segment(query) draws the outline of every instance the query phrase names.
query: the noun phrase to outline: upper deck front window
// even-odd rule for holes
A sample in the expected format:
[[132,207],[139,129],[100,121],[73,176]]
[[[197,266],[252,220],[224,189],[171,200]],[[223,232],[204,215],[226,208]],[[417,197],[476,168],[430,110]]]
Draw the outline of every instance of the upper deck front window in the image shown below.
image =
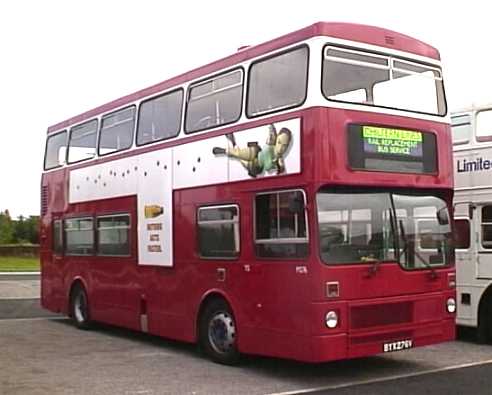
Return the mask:
[[438,67],[385,55],[363,52],[349,49],[326,46],[324,52],[322,82],[322,91],[326,98],[333,101],[353,103],[385,108],[389,108],[441,116],[446,114],[446,106],[441,71]]

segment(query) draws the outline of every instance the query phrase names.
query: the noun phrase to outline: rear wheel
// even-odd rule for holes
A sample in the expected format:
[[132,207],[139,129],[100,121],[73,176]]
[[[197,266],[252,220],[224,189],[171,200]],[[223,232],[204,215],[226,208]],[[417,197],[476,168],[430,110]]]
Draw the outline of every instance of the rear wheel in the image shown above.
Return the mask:
[[217,299],[210,302],[205,308],[201,316],[200,325],[200,344],[205,353],[214,361],[223,364],[231,365],[237,363],[239,359],[239,353],[237,349],[237,336],[235,319],[229,306],[223,299]]
[[89,310],[89,304],[87,294],[83,286],[79,285],[76,285],[73,290],[71,296],[71,316],[74,321],[75,325],[80,329],[89,329],[91,325]]

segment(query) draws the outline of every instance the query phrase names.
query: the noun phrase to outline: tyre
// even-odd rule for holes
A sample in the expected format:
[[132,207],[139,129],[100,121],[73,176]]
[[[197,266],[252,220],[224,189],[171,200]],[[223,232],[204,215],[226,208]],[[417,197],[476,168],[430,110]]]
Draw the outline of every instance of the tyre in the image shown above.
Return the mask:
[[477,339],[478,343],[485,344],[492,342],[492,297],[489,296],[481,303],[479,311],[479,316],[477,332]]
[[87,294],[83,286],[79,285],[76,285],[73,290],[71,296],[71,303],[70,308],[71,316],[76,326],[80,329],[89,329],[91,325],[89,303],[88,299]]
[[235,319],[229,306],[223,299],[216,299],[207,304],[201,316],[199,331],[199,341],[202,349],[213,361],[223,364],[232,365],[237,363],[240,357],[237,347],[237,335]]

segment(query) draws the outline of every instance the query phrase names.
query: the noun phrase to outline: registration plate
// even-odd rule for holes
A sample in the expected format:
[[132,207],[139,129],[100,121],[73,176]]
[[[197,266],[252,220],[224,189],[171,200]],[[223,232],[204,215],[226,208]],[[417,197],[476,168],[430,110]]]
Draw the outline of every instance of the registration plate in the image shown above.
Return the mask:
[[413,347],[413,341],[410,339],[405,339],[407,340],[403,340],[392,342],[384,343],[383,346],[383,351],[386,352],[391,352],[398,351],[411,348]]

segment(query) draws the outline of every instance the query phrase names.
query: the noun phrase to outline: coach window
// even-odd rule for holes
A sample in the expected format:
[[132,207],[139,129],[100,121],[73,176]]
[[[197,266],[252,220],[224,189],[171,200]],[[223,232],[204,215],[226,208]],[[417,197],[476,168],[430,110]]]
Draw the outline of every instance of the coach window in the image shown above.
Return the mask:
[[44,165],[44,170],[49,170],[61,166],[65,163],[66,156],[67,142],[67,132],[66,130],[59,133],[48,136],[46,144],[45,158]]
[[253,63],[249,70],[247,109],[248,118],[301,105],[305,101],[307,93],[308,61],[308,47],[305,46]]
[[73,218],[65,220],[65,229],[66,251],[66,255],[92,255],[94,252],[94,241],[93,218]]
[[464,144],[469,142],[472,130],[471,125],[471,117],[468,113],[463,115],[459,115],[451,117],[451,124],[452,136],[453,144],[457,145],[458,144]]
[[72,126],[70,133],[68,155],[68,162],[72,163],[92,158],[96,155],[96,141],[97,127],[98,123],[96,119],[73,127]]
[[183,94],[183,90],[181,89],[144,101],[140,104],[137,131],[137,145],[143,145],[175,137],[179,134],[181,119]]
[[194,84],[190,86],[188,93],[185,127],[185,131],[189,133],[207,129],[234,122],[240,119],[242,103],[243,81],[243,69],[236,69],[236,70]]
[[482,225],[481,223],[482,235],[482,244],[483,248],[492,249],[492,206],[483,206],[481,212],[482,218],[481,216]]
[[454,224],[454,247],[457,249],[470,249],[470,223],[468,219],[455,219]]
[[307,220],[305,206],[306,202],[304,192],[300,190],[292,190],[258,194],[255,199],[255,244],[257,256],[271,258],[298,258],[307,257],[308,251]]
[[476,135],[478,141],[492,141],[492,110],[484,110],[477,113],[476,118]]
[[219,206],[214,206],[200,207],[198,210],[198,237],[199,253],[202,258],[234,258],[239,255],[240,247],[239,218],[239,209],[237,205],[223,205]]
[[126,214],[118,214],[120,215],[103,216],[97,217],[97,255],[112,256],[130,256],[130,216]]
[[132,146],[133,138],[133,133],[135,121],[135,105],[118,111],[105,116],[102,119],[99,141],[99,155],[104,155],[130,148]]
[[57,220],[53,221],[53,253],[56,255],[62,255],[63,251],[63,240],[62,225],[62,221],[60,220]]

